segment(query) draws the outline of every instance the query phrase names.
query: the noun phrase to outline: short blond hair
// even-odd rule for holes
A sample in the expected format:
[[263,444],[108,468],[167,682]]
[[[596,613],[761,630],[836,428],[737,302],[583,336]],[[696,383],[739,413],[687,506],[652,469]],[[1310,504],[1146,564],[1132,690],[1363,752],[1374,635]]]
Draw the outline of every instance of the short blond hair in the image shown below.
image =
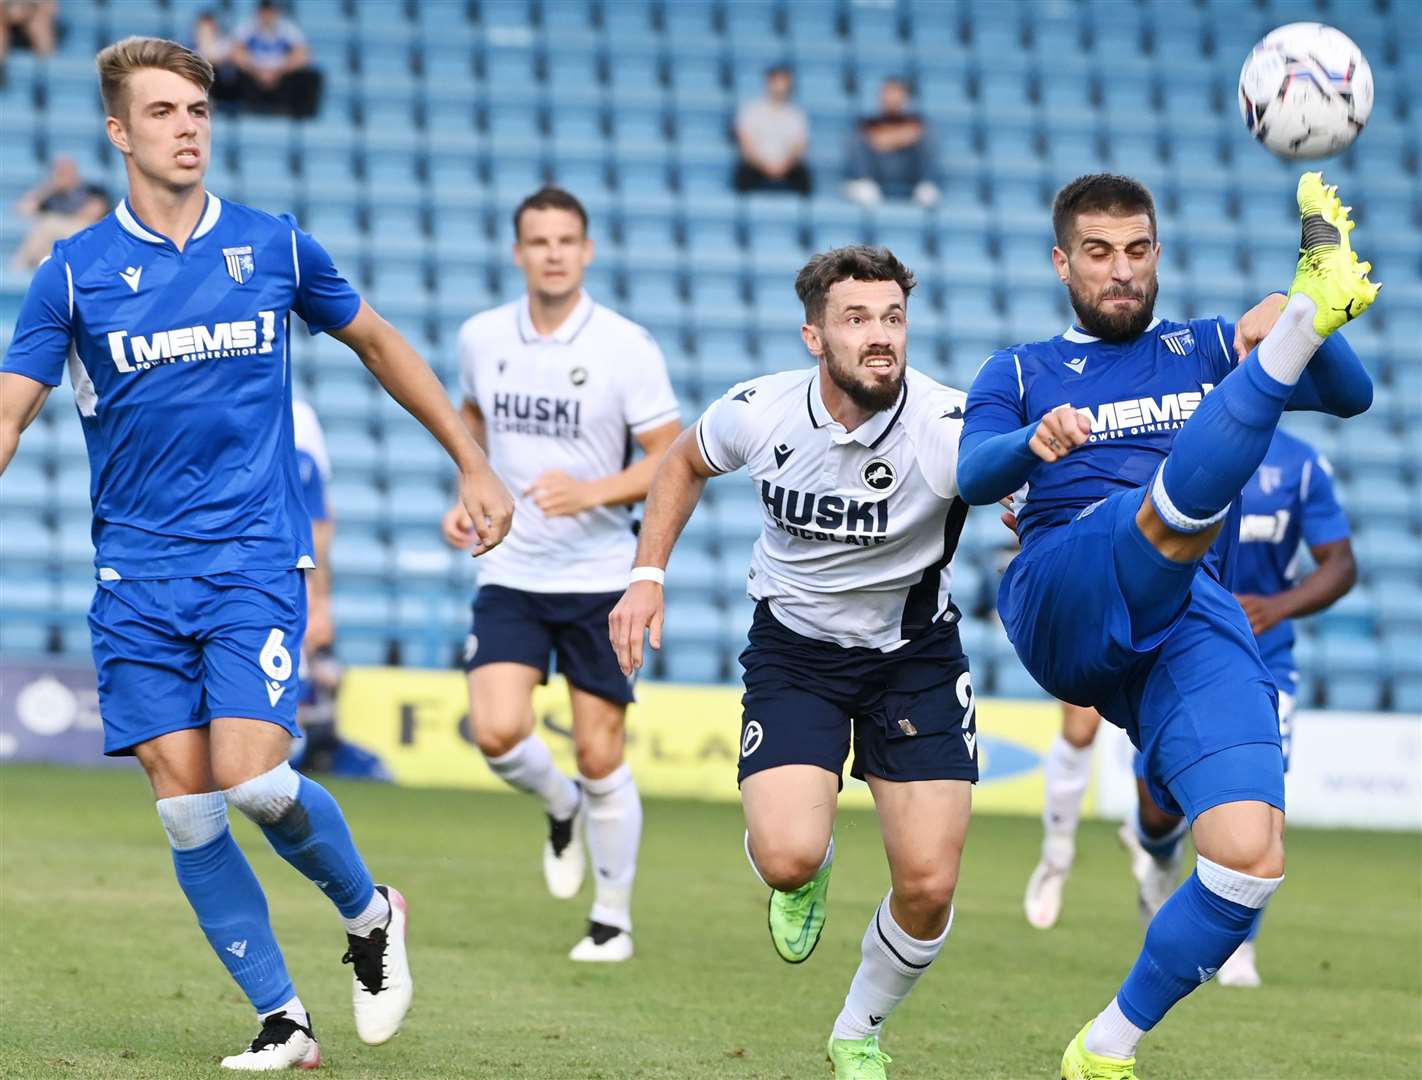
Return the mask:
[[200,87],[206,95],[210,92],[214,79],[214,71],[210,63],[200,55],[173,40],[151,37],[131,36],[106,47],[97,54],[96,63],[100,80],[100,89],[107,115],[124,118],[128,107],[128,77],[139,69],[149,68],[172,72]]

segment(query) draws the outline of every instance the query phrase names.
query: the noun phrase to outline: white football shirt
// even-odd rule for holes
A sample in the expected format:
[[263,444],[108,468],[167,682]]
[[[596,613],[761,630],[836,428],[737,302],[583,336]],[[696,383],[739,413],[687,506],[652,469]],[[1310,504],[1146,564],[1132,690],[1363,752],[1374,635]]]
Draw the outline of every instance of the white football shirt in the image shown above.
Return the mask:
[[746,591],[753,598],[767,600],[774,617],[793,631],[815,639],[892,651],[951,613],[951,562],[967,512],[956,486],[957,451],[966,396],[909,367],[898,403],[849,433],[831,418],[822,400],[818,368],[772,374],[740,384],[708,408],[697,424],[698,445],[708,466],[718,474],[746,467],[759,497],[764,526],[753,550]]
[[646,330],[584,295],[567,320],[553,334],[541,337],[533,327],[527,297],[475,315],[463,324],[457,341],[464,399],[477,405],[485,420],[491,464],[515,498],[513,526],[504,542],[478,560],[479,582],[536,592],[618,592],[625,589],[636,548],[632,507],[602,506],[574,516],[546,517],[526,492],[540,473],[555,468],[585,482],[617,473],[631,463],[634,436],[678,419],[679,411],[661,351]]

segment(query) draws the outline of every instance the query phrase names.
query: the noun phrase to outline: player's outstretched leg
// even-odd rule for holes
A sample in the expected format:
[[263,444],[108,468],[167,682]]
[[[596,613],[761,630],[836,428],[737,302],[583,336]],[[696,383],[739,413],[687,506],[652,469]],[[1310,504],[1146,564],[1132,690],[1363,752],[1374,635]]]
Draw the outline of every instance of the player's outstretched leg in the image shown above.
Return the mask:
[[406,949],[407,906],[402,895],[388,886],[376,886],[354,844],[350,830],[336,801],[321,785],[295,772],[285,761],[274,768],[225,791],[227,801],[259,826],[279,855],[320,888],[337,907],[347,930],[347,951],[342,961],[353,964],[353,1003],[357,1033],[365,1043],[377,1046],[396,1035],[412,1000],[413,986]]
[[222,1060],[224,1069],[263,1070],[317,1066],[320,1051],[307,1014],[298,998],[270,924],[267,903],[260,885],[228,828],[226,800],[221,792],[172,796],[157,801],[157,810],[170,843],[177,878],[209,943],[263,1020],[262,1031],[247,1050]]
[[1024,896],[1024,911],[1029,924],[1039,929],[1050,929],[1058,921],[1062,908],[1064,888],[1074,862],[1075,840],[1083,800],[1090,782],[1092,749],[1100,718],[1094,710],[1063,703],[1063,727],[1046,754],[1043,767],[1045,792],[1043,815],[1044,836],[1040,860],[1029,879]]
[[1178,804],[1190,810],[1198,854],[1195,870],[1161,908],[1147,930],[1142,952],[1112,1001],[1072,1042],[1062,1059],[1063,1080],[1130,1080],[1137,1044],[1177,1002],[1215,976],[1219,968],[1251,934],[1269,900],[1283,882],[1283,765],[1277,744],[1246,743],[1208,754],[1173,778],[1168,789]]
[[1282,316],[1258,347],[1210,393],[1180,430],[1149,491],[1157,514],[1171,529],[1183,533],[1202,532],[1217,523],[1262,462],[1283,411],[1308,363],[1326,337],[1366,310],[1376,296],[1379,287],[1366,279],[1369,263],[1359,263],[1348,241],[1353,224],[1333,189],[1324,187],[1320,173],[1305,173],[1298,182],[1297,197],[1303,228],[1297,272]]
[[595,779],[581,777],[579,782],[586,807],[586,836],[588,852],[595,870],[595,897],[587,933],[570,952],[570,959],[577,961],[616,962],[627,960],[633,955],[630,908],[643,820],[641,800],[629,766],[624,762],[606,776]]

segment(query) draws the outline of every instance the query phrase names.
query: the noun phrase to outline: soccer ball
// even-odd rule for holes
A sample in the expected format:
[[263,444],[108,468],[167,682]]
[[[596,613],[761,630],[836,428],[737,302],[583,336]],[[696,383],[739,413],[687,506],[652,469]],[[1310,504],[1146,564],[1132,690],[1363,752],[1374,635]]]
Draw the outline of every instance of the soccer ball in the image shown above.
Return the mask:
[[1351,144],[1364,126],[1372,109],[1374,88],[1370,65],[1358,46],[1343,32],[1322,23],[1299,22],[1277,28],[1256,44],[1242,67],[1239,82],[1239,105],[1246,127],[1255,138],[1274,154],[1286,159],[1315,159],[1338,153]]

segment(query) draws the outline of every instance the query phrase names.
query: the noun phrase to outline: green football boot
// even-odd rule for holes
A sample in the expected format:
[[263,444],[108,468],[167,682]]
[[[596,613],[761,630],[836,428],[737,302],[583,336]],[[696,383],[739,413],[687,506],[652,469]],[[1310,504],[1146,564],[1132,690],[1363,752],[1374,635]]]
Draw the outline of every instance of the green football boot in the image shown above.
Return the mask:
[[873,1035],[861,1040],[835,1039],[832,1034],[827,1046],[827,1057],[832,1067],[835,1080],[887,1080],[885,1066],[893,1060],[880,1049],[878,1037]]
[[1314,331],[1325,338],[1365,311],[1376,298],[1380,286],[1371,282],[1367,276],[1372,264],[1360,261],[1351,247],[1349,235],[1355,224],[1349,217],[1349,210],[1338,197],[1336,186],[1324,186],[1321,172],[1307,172],[1301,176],[1297,186],[1297,201],[1301,219],[1300,252],[1295,279],[1288,295],[1304,293],[1315,303]]
[[768,906],[768,926],[773,945],[782,959],[791,964],[800,964],[810,957],[821,937],[826,917],[826,905],[829,879],[832,867],[831,863],[820,869],[812,879],[798,889],[788,892],[772,890]]
[[1085,1048],[1084,1039],[1092,1024],[1088,1021],[1065,1051],[1061,1066],[1061,1080],[1139,1080],[1134,1072],[1135,1058],[1115,1059],[1092,1053]]

